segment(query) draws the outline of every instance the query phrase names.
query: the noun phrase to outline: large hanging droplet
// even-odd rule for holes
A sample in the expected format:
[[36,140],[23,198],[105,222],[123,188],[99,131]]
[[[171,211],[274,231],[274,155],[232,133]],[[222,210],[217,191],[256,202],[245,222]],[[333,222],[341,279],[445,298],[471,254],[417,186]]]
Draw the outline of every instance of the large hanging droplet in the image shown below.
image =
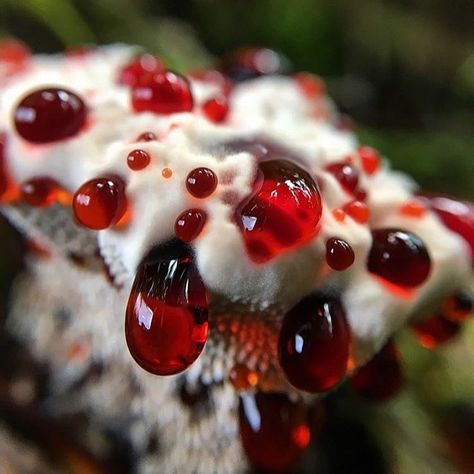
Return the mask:
[[285,393],[260,393],[255,394],[247,393],[242,395],[239,409],[241,438],[243,447],[249,461],[254,467],[273,473],[287,472],[295,466],[310,441],[310,431],[307,421],[306,409],[303,403],[291,401]]
[[126,312],[125,330],[127,343],[132,356],[143,369],[158,375],[169,375],[179,373],[191,365],[200,354],[206,342],[208,330],[208,308],[205,288],[194,262],[190,248],[177,240],[158,247],[151,252],[139,266],[129,299]]
[[367,266],[369,271],[396,285],[411,288],[416,287],[425,282],[429,275],[431,267],[431,263],[429,255],[423,241],[416,235],[408,231],[396,229],[379,229],[372,232],[373,243],[368,258]]
[[299,389],[315,393],[327,391],[339,383],[346,373],[351,340],[351,333],[345,316],[345,312],[339,301],[315,296],[311,296],[302,300],[285,315],[279,337],[279,356],[280,364],[290,383]]
[[284,160],[271,160],[259,163],[257,177],[255,181],[252,195],[243,201],[236,210],[236,220],[241,230],[249,256],[255,263],[263,263],[277,256],[283,251],[310,241],[318,233],[318,224],[321,217],[322,207],[321,197],[316,183],[308,173],[292,162]]

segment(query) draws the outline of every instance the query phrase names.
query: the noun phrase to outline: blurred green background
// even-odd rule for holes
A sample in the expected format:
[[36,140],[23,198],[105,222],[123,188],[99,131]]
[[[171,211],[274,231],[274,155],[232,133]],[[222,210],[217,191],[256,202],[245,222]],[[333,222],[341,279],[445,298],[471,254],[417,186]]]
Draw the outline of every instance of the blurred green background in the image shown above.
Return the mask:
[[[14,36],[23,40],[36,52],[55,52],[80,45],[122,42],[138,44],[164,57],[172,67],[182,70],[212,64],[217,57],[240,46],[260,45],[278,49],[291,59],[295,69],[316,72],[327,80],[329,90],[340,108],[355,119],[360,141],[378,147],[392,162],[394,167],[406,171],[416,179],[424,190],[444,192],[474,200],[474,0],[235,0],[0,0],[0,36]],[[409,389],[388,405],[373,408],[348,400],[345,391],[332,398],[329,408],[329,431],[323,432],[321,448],[331,468],[320,472],[429,473],[474,472],[474,346],[474,327],[471,323],[458,341],[434,353],[417,347],[410,335],[402,334],[399,339],[408,375]],[[10,280],[9,273],[2,271],[5,282]],[[378,461],[381,452],[388,461]]]

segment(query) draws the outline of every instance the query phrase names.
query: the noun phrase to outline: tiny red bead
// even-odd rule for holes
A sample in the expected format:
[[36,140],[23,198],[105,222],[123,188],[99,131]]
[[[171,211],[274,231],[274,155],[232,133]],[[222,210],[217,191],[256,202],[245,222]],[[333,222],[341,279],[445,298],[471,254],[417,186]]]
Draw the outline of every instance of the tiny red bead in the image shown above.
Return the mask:
[[169,114],[192,111],[193,105],[193,98],[190,86],[186,78],[183,76],[168,71],[163,72],[149,73],[141,76],[137,84],[132,87],[131,94],[131,100],[133,109],[137,112],[151,112],[157,114]]
[[117,82],[122,85],[131,86],[137,85],[142,76],[148,73],[163,72],[165,69],[164,65],[160,58],[157,57],[150,54],[142,54],[134,58],[119,71]]
[[351,339],[350,329],[346,319],[345,312],[339,301],[320,298],[316,296],[310,296],[300,302],[284,316],[279,338],[279,358],[280,364],[289,382],[297,388],[308,392],[317,393],[326,391],[337,385],[346,374],[348,364]]
[[429,349],[433,349],[449,341],[457,335],[461,331],[461,326],[457,323],[453,322],[441,315],[435,315],[422,321],[412,323],[411,328],[421,346]]
[[337,163],[329,165],[325,168],[329,173],[333,174],[338,181],[341,185],[348,193],[353,194],[358,186],[359,177],[359,173],[357,169],[353,166],[349,164],[345,163]]
[[83,184],[75,193],[73,199],[73,211],[78,222],[84,226],[94,230],[102,230],[114,225],[123,217],[127,209],[127,201],[125,191],[125,185],[122,179],[115,176],[103,177],[93,179]]
[[31,143],[48,143],[72,137],[77,134],[86,122],[87,110],[81,98],[70,90],[55,88],[48,88],[33,91],[21,100],[14,113],[14,120],[16,129],[20,136]]
[[208,329],[208,307],[205,287],[195,265],[189,249],[177,241],[154,250],[140,265],[131,290],[126,312],[125,331],[127,344],[132,356],[141,367],[149,372],[159,375],[170,375],[178,373],[189,367],[201,353],[207,339]]
[[404,378],[401,366],[399,360],[399,354],[395,345],[390,341],[365,365],[359,369],[350,379],[350,383],[353,389],[359,394],[370,401],[381,402],[386,401],[396,395],[403,386]]
[[245,452],[251,465],[266,472],[275,473],[292,472],[310,441],[310,430],[308,425],[306,408],[303,402],[291,401],[285,393],[265,393],[259,392],[256,394],[246,393],[242,395],[239,410],[241,442]]
[[59,189],[58,183],[54,180],[48,177],[35,177],[21,184],[20,188],[22,200],[29,205],[37,207],[47,207],[55,202]]
[[144,132],[137,137],[136,141],[139,142],[144,142],[155,141],[157,140],[157,136],[153,132],[147,131],[148,132]]
[[225,120],[229,111],[229,107],[227,98],[223,95],[208,99],[202,106],[204,115],[212,122],[219,123]]
[[349,203],[345,205],[343,209],[346,213],[348,215],[357,222],[361,224],[365,224],[369,221],[370,214],[368,206],[364,203],[356,200]]
[[217,186],[218,182],[217,177],[213,171],[208,168],[202,167],[192,170],[188,175],[186,181],[186,187],[189,193],[193,196],[200,199],[205,198],[211,195],[215,190]]
[[135,171],[138,171],[143,169],[149,165],[151,159],[149,154],[145,150],[137,149],[130,152],[127,157],[127,164],[129,168]]
[[333,269],[337,271],[342,271],[348,268],[353,264],[355,257],[354,252],[352,248],[345,240],[336,238],[330,238],[326,243],[326,260],[329,266]]
[[361,160],[362,167],[367,174],[370,175],[374,174],[380,167],[380,156],[377,150],[371,147],[367,146],[361,146],[358,150],[359,155]]
[[175,235],[181,240],[185,242],[190,242],[196,239],[201,232],[206,222],[207,218],[205,211],[198,209],[189,209],[180,214],[175,223]]

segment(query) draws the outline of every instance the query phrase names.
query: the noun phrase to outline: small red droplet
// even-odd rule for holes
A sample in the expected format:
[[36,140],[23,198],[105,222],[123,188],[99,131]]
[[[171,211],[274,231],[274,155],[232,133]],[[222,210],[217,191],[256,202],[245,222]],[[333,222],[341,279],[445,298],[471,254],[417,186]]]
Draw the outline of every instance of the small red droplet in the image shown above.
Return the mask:
[[175,235],[184,242],[190,242],[196,239],[202,231],[207,219],[207,214],[202,209],[189,209],[180,214],[175,223]]
[[75,192],[73,199],[73,211],[78,222],[84,226],[94,230],[102,230],[114,225],[123,217],[127,209],[127,201],[125,191],[125,184],[122,179],[116,176],[95,178],[85,183]]
[[252,194],[237,206],[235,217],[242,232],[249,256],[256,263],[263,263],[275,257],[283,251],[305,243],[312,239],[317,233],[322,211],[322,204],[320,195],[317,185],[310,175],[294,163],[284,160],[272,160],[259,163],[257,177],[254,183]]
[[326,88],[323,80],[315,75],[307,73],[298,73],[293,76],[296,83],[300,89],[307,98],[312,99],[318,98],[324,95],[326,91]]
[[344,210],[340,209],[335,209],[333,210],[332,211],[333,216],[338,222],[342,222],[345,220],[346,214]]
[[353,166],[349,164],[345,163],[337,163],[329,165],[326,169],[329,173],[333,174],[338,181],[347,193],[353,194],[358,186],[359,177],[359,173],[357,169]]
[[353,389],[359,394],[370,401],[381,402],[386,401],[396,395],[402,387],[404,382],[404,378],[401,366],[399,360],[399,354],[396,347],[392,342],[388,342],[367,364],[362,367],[351,377],[350,382]]
[[189,83],[185,77],[168,71],[163,72],[151,73],[142,76],[137,83],[131,90],[131,100],[133,108],[136,112],[152,112],[156,114],[169,114],[192,111],[193,105],[193,98]]
[[35,177],[21,184],[20,188],[22,200],[29,205],[37,207],[46,207],[54,203],[56,200],[59,189],[58,183],[54,180],[48,177]]
[[444,299],[442,306],[443,316],[447,319],[455,323],[462,323],[466,321],[473,312],[474,306],[473,296],[469,293],[465,291],[460,291]]
[[421,346],[429,349],[433,349],[447,342],[456,336],[460,332],[461,326],[457,323],[450,321],[442,315],[434,315],[422,321],[411,323],[411,328]]
[[175,242],[155,249],[140,265],[131,292],[126,311],[125,331],[127,343],[132,356],[143,369],[158,375],[170,375],[178,373],[189,367],[200,354],[206,342],[208,330],[208,313],[205,287],[193,261],[189,248],[179,243]]
[[426,209],[420,201],[414,199],[406,202],[400,207],[400,213],[406,217],[419,218],[423,217],[426,213]]
[[212,122],[219,123],[225,120],[229,111],[229,107],[227,98],[223,94],[210,99],[205,102],[202,106],[203,112],[206,117]]
[[150,155],[146,151],[139,149],[135,149],[128,154],[127,159],[127,164],[129,168],[135,171],[141,170],[148,166],[150,162]]
[[0,40],[0,62],[9,63],[14,65],[18,65],[23,63],[27,61],[31,56],[31,52],[26,44],[18,40],[11,38],[8,38]]
[[256,386],[258,382],[258,374],[254,371],[250,370],[246,365],[242,364],[236,364],[229,373],[229,380],[237,391],[244,391]]
[[364,203],[360,201],[352,201],[344,206],[344,211],[353,219],[357,222],[361,224],[365,224],[368,222],[370,215],[368,206]]
[[14,120],[16,129],[20,136],[31,143],[48,143],[72,137],[77,134],[86,122],[87,110],[81,98],[70,90],[56,88],[48,88],[33,91],[21,100],[14,113]]
[[240,425],[240,433],[243,447],[249,461],[253,466],[266,472],[277,473],[292,471],[310,441],[310,436],[305,405],[301,402],[293,402],[284,393],[265,393],[259,392],[255,394],[246,393],[242,395],[239,409]]
[[167,179],[171,178],[173,173],[171,169],[166,167],[162,169],[162,174],[163,178]]
[[399,286],[413,288],[418,286],[425,282],[429,275],[431,267],[430,257],[424,244],[420,238],[411,232],[397,229],[380,229],[372,231],[372,246],[369,253],[367,265],[369,271]]
[[354,252],[352,248],[345,240],[336,238],[330,238],[326,243],[326,260],[329,266],[333,269],[337,271],[342,271],[348,268],[353,264],[355,257]]
[[135,86],[144,75],[151,73],[164,72],[165,68],[161,59],[156,56],[149,54],[142,54],[135,57],[119,71],[117,82],[122,85],[129,86]]
[[361,146],[358,150],[359,155],[361,160],[362,167],[367,174],[370,175],[374,174],[380,167],[380,156],[377,150],[369,146]]
[[137,137],[136,141],[139,142],[144,142],[155,141],[157,140],[157,136],[153,132],[147,131],[148,132],[144,132]]
[[186,181],[186,187],[189,193],[193,196],[197,198],[202,199],[207,197],[211,195],[215,190],[217,186],[218,182],[217,176],[215,174],[211,169],[203,167],[192,170],[188,175]]
[[345,375],[347,369],[351,339],[350,329],[346,320],[344,309],[339,301],[320,298],[316,296],[310,296],[300,302],[285,315],[279,337],[279,356],[280,364],[290,383],[297,388],[308,392],[317,393],[327,391],[339,383]]

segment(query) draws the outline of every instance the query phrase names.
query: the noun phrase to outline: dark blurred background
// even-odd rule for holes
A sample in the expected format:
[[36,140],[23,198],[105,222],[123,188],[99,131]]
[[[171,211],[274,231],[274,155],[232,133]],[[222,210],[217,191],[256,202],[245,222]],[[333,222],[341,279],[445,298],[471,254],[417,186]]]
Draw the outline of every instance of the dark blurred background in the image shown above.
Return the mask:
[[[291,59],[295,70],[307,70],[321,75],[327,82],[329,91],[341,109],[355,120],[360,141],[375,146],[392,161],[394,167],[412,174],[424,190],[453,194],[474,200],[474,1],[468,0],[166,0],[0,0],[0,36],[14,36],[26,42],[36,53],[55,52],[83,45],[122,42],[137,44],[164,57],[173,68],[181,70],[210,65],[220,56],[238,47],[258,45],[277,49]],[[407,389],[395,400],[381,407],[370,407],[353,400],[343,390],[328,403],[328,422],[317,448],[324,465],[314,471],[328,473],[433,473],[474,472],[474,327],[471,322],[457,341],[434,353],[417,347],[410,335],[402,334],[399,339],[408,380]],[[14,234],[2,224],[0,231],[2,237],[0,285],[7,287],[21,258],[11,248]],[[5,414],[0,402],[0,426]],[[3,343],[1,356],[9,352]],[[6,370],[4,361],[0,366],[0,374]]]

